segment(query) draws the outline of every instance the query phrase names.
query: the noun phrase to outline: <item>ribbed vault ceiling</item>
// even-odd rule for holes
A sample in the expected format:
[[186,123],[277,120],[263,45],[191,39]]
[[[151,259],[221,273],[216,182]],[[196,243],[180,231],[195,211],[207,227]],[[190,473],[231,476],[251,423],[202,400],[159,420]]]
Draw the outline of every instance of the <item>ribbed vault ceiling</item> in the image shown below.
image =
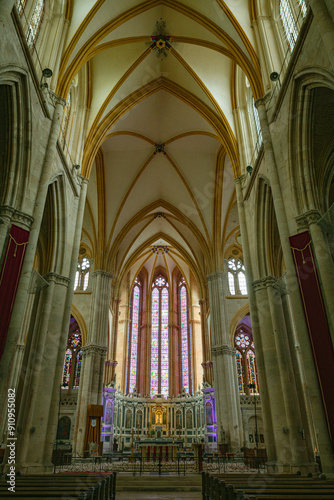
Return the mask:
[[[221,267],[224,250],[231,242],[238,229],[235,205],[233,177],[240,174],[237,143],[233,118],[236,65],[240,66],[247,77],[255,97],[263,94],[258,60],[255,51],[248,1],[196,0],[117,0],[111,1],[73,0],[69,15],[71,21],[61,64],[57,92],[66,97],[72,81],[79,71],[85,71],[88,76],[88,95],[89,119],[81,172],[90,179],[84,227],[84,240],[95,256],[95,266],[107,269],[116,276],[116,287],[128,272],[137,273],[144,264],[150,274],[159,260],[152,252],[153,245],[167,245],[170,251],[163,264],[171,270],[176,264],[184,275],[192,271],[203,294],[205,275]],[[168,42],[159,54],[157,44]],[[163,145],[163,151],[157,151],[157,145]]]

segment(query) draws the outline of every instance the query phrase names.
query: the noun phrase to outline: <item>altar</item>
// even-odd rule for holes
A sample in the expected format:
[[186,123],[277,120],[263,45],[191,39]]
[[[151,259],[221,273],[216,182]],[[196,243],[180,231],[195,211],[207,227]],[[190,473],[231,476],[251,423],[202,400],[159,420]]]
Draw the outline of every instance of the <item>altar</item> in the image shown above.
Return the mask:
[[177,461],[177,451],[182,448],[184,441],[173,438],[166,438],[146,438],[140,439],[135,442],[136,447],[141,453],[142,459],[145,461],[155,461],[160,459],[162,461]]

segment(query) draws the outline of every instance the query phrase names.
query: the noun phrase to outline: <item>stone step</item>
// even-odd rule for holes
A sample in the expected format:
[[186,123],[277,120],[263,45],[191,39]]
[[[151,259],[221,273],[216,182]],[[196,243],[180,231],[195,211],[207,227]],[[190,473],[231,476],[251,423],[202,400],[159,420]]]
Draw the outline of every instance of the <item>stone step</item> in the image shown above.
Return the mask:
[[116,483],[116,490],[120,492],[123,491],[143,491],[152,492],[156,491],[161,492],[174,492],[172,491],[182,492],[201,491],[201,476],[184,477],[172,476],[167,477],[143,476],[134,477],[118,475]]

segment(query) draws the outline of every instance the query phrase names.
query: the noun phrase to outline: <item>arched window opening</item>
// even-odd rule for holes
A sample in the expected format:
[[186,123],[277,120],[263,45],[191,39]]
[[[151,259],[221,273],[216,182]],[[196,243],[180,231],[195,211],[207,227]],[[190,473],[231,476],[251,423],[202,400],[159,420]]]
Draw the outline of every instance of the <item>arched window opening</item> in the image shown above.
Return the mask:
[[45,9],[45,0],[37,0],[30,20],[28,28],[27,37],[26,36],[28,46],[31,52],[33,52],[38,38],[43,20]]
[[128,345],[127,382],[127,394],[132,393],[137,386],[137,371],[138,351],[139,329],[140,306],[141,294],[141,283],[137,277],[131,295],[130,310],[130,318],[128,340]]
[[64,111],[62,125],[60,131],[61,144],[63,149],[65,149],[67,133],[68,131],[69,124],[71,112],[71,92],[69,92]]
[[79,386],[81,369],[82,361],[82,340],[78,324],[73,316],[71,316],[69,333],[63,368],[62,383],[61,385],[62,389],[78,388]]
[[304,0],[298,0],[298,4],[300,8],[303,18],[306,16],[307,12],[307,8],[306,1]]
[[[249,317],[246,316],[239,324],[237,328],[234,341],[236,350],[236,359],[239,393],[244,395],[255,394],[259,394],[259,386],[258,382],[256,358],[253,339],[251,329],[247,323],[250,323]],[[254,384],[255,388],[251,392],[249,389],[249,384]]]
[[86,291],[88,287],[89,282],[90,262],[88,258],[84,257],[81,261],[78,262],[77,269],[75,277],[74,290],[81,290]]
[[180,316],[181,332],[181,351],[182,373],[182,387],[189,395],[192,391],[192,368],[191,345],[191,334],[189,320],[189,306],[188,293],[185,282],[184,278],[182,278],[179,285]]
[[247,286],[245,272],[245,268],[243,263],[240,259],[234,258],[230,258],[227,263],[228,269],[228,274],[229,290],[231,295],[247,295],[248,291],[247,290]]
[[289,46],[290,52],[292,52],[296,43],[298,36],[298,32],[291,7],[289,1],[290,0],[280,0],[280,14],[281,20],[286,38]]
[[263,141],[261,128],[259,116],[258,111],[255,105],[255,101],[253,96],[252,98],[252,103],[253,117],[254,119],[257,136],[258,141],[258,145],[259,147],[261,146]]
[[18,11],[20,17],[22,17],[27,1],[28,0],[16,0],[15,4]]
[[151,370],[150,393],[152,398],[156,394],[161,394],[168,398],[169,388],[169,301],[168,283],[165,278],[160,275],[152,285],[151,331]]

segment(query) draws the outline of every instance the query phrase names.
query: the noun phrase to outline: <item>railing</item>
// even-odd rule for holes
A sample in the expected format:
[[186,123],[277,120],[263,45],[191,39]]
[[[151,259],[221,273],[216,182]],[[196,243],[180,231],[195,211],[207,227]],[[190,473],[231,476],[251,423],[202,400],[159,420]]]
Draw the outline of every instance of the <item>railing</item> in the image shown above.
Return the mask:
[[118,453],[117,457],[107,456],[86,458],[67,456],[60,462],[55,465],[55,472],[88,472],[92,473],[113,472],[123,472],[135,475],[155,474],[160,475],[169,474],[183,476],[196,473],[207,472],[220,474],[234,472],[266,472],[265,459],[260,457],[237,458],[233,457],[228,458],[222,457],[207,457],[200,459],[192,457],[179,457],[175,459],[166,460],[160,457],[155,460],[149,459],[139,456],[119,455]]

